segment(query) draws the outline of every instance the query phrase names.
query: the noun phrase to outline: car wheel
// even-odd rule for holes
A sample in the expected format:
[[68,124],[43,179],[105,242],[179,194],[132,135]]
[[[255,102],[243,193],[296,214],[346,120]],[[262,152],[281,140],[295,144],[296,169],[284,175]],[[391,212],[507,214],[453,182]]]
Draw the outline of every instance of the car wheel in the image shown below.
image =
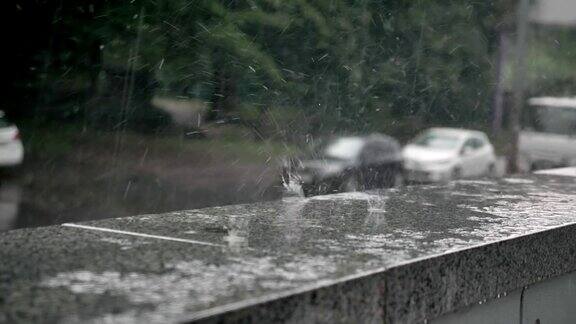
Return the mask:
[[315,190],[314,186],[306,185],[302,185],[302,192],[305,198],[306,197],[310,197],[316,195],[317,195],[317,190]]
[[395,168],[390,168],[386,170],[385,170],[382,175],[378,182],[379,185],[378,188],[387,188],[398,187],[403,186],[405,182],[404,175],[402,171]]
[[358,180],[358,176],[352,175],[345,179],[341,187],[342,191],[347,192],[353,192],[362,190],[361,186]]
[[462,171],[460,167],[455,167],[452,171],[451,175],[451,179],[453,180],[457,180],[462,178]]
[[488,167],[486,172],[486,176],[489,177],[495,177],[497,176],[496,171],[496,167],[494,163],[491,163]]
[[525,155],[520,155],[520,158],[519,156],[517,164],[518,168],[518,171],[525,173],[526,173],[530,172],[534,170],[534,166],[529,157]]
[[403,172],[395,172],[392,176],[392,178],[389,184],[390,187],[397,188],[401,187],[405,185],[405,179],[403,174],[401,173]]

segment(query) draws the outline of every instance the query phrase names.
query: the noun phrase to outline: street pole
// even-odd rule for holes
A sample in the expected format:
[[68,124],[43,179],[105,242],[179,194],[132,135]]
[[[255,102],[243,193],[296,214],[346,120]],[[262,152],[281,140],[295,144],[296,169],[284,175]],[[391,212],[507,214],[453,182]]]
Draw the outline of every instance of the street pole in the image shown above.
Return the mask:
[[509,32],[507,29],[498,31],[498,49],[496,67],[496,85],[493,99],[492,120],[492,135],[496,137],[501,135],[502,122],[504,106],[505,85],[505,79],[504,74],[505,67],[508,63],[509,41]]
[[518,6],[516,45],[515,53],[513,87],[513,104],[510,116],[510,127],[512,131],[511,146],[509,154],[508,169],[509,173],[517,173],[519,170],[518,166],[519,158],[519,138],[521,127],[522,110],[524,103],[525,82],[526,74],[526,58],[527,52],[526,50],[527,36],[529,25],[529,0],[519,0],[519,8]]

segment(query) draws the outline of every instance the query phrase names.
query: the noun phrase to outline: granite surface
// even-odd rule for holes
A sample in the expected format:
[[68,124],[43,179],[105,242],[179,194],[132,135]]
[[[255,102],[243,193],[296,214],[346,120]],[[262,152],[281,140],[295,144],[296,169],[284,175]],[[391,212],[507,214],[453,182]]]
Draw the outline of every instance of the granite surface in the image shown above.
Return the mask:
[[496,180],[462,180],[446,185],[427,185],[360,193],[349,193],[307,198],[290,198],[280,201],[220,207],[12,231],[0,234],[0,322],[219,322],[316,322],[320,323],[373,322],[423,322],[454,310],[500,296],[537,281],[576,270],[576,178],[550,175],[534,175]]

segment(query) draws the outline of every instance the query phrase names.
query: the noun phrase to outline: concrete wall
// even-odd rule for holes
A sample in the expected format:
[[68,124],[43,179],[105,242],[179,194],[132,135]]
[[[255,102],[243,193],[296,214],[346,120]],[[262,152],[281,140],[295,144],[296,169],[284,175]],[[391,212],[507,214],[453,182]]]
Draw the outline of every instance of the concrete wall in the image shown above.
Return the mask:
[[540,282],[496,299],[446,315],[431,321],[432,324],[452,324],[461,323],[474,324],[478,323],[505,324],[515,323],[526,324],[555,324],[576,323],[576,272],[568,274]]

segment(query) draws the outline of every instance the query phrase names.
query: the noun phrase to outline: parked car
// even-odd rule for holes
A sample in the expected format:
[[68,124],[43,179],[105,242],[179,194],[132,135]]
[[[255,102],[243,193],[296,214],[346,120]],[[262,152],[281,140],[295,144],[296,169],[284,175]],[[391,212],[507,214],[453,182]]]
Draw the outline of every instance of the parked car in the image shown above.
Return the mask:
[[294,159],[284,167],[283,180],[285,184],[295,182],[300,185],[305,196],[351,191],[356,191],[373,188],[398,186],[404,183],[403,164],[400,145],[396,140],[388,136],[379,134],[374,134],[366,136],[341,137],[327,142],[314,148],[307,156]]
[[519,143],[519,166],[520,170],[526,172],[538,169],[542,169],[564,167],[576,165],[576,98],[572,97],[539,97],[529,99],[527,110],[529,121],[524,127],[520,134]]
[[479,131],[451,128],[432,128],[419,135],[403,149],[403,154],[408,180],[420,182],[434,182],[447,181],[464,177],[471,177],[485,175],[494,175],[496,171],[496,158],[493,147],[486,135]]
[[9,123],[6,119],[3,112],[0,110],[0,167],[12,167],[21,164],[23,160],[24,151],[18,128],[13,124]]

